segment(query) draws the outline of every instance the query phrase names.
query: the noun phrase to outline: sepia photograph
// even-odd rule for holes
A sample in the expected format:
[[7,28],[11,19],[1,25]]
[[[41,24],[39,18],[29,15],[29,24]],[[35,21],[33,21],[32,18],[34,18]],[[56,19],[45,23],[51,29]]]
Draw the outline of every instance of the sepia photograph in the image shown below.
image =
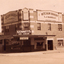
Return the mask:
[[7,1],[3,0],[0,0],[0,64],[64,64],[64,0],[5,0]]

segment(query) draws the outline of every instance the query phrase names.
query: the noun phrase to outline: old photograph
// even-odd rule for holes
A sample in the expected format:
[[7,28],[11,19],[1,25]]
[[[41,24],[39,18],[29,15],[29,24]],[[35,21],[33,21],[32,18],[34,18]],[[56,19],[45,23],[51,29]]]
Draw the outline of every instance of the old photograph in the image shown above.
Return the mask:
[[0,64],[64,64],[64,0],[5,0],[7,1],[3,0],[0,0]]

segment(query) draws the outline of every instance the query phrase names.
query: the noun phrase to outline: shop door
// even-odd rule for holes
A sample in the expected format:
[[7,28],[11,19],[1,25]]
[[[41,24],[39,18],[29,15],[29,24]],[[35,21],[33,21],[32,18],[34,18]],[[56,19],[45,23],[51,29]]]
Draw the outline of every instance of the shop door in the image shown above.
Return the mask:
[[0,40],[0,53],[2,50],[2,40]]
[[4,40],[4,51],[6,51],[6,40]]
[[30,44],[31,42],[30,38],[27,40],[23,40],[23,51],[27,52],[30,51],[31,51],[31,44]]
[[53,40],[48,40],[48,50],[53,50]]

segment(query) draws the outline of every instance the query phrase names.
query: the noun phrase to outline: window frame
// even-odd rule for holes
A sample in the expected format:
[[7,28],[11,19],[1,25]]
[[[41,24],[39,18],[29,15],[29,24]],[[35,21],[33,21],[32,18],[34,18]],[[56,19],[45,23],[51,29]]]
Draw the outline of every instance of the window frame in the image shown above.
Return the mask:
[[58,40],[58,46],[63,46],[63,40]]
[[58,31],[62,31],[62,24],[58,24]]
[[23,24],[24,28],[24,30],[30,30],[30,23],[27,23],[27,22]]
[[[23,21],[29,21],[29,11],[25,12],[25,11],[22,11],[23,19]],[[28,19],[25,19],[25,15],[24,15],[26,12],[27,18]]]
[[9,31],[9,26],[6,26],[5,31],[6,32],[8,33]]
[[[41,23],[37,23],[37,30],[41,30]],[[38,26],[38,24],[39,24],[39,25]]]
[[51,31],[51,25],[52,24],[48,23],[48,30]]

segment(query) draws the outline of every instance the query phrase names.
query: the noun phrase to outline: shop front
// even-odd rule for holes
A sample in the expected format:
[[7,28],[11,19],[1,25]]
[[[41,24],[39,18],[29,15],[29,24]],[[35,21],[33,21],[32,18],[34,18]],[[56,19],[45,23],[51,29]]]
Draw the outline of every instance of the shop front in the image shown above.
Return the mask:
[[2,42],[1,40],[1,47],[4,53],[5,52],[25,52],[38,51],[42,51],[47,50],[49,46],[47,45],[50,43],[47,43],[47,37],[42,35],[10,35],[12,36],[9,35],[7,36],[1,36],[2,40],[1,38]]
[[42,50],[46,50],[46,38],[42,37],[36,37],[38,38],[34,38],[35,46],[35,50],[39,51]]
[[[14,37],[10,40],[7,42],[8,41],[5,42],[4,40],[4,51],[11,52],[27,52],[31,51],[31,39],[29,37],[25,37],[24,35],[24,37],[20,37],[16,36],[17,37]],[[28,39],[27,40],[27,38],[28,38]]]

